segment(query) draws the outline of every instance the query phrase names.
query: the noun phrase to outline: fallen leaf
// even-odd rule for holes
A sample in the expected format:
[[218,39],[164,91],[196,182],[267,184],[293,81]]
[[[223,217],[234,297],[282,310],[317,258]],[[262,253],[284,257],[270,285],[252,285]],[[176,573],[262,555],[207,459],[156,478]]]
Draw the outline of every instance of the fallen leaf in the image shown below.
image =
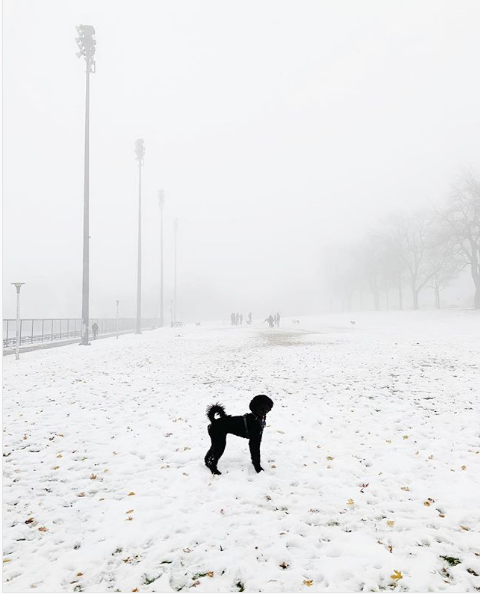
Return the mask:
[[350,505],[354,505],[354,500],[350,498],[351,499],[347,500],[347,504]]
[[92,480],[95,480],[97,478],[97,474],[96,476],[93,472],[90,476],[91,481]]
[[401,490],[408,492],[410,491],[409,487],[408,486],[404,486],[400,488],[402,489]]
[[182,550],[186,553],[190,553],[191,551],[191,549],[190,549],[187,547]]
[[470,528],[463,525],[460,525],[461,529],[465,531],[469,531],[470,529]]
[[285,562],[280,563],[279,566],[283,569],[287,569],[289,566],[289,564],[284,561]]
[[431,504],[429,501],[425,501],[424,504],[424,506],[430,506]]
[[57,466],[53,467],[53,470],[57,470],[61,467],[60,466]]
[[48,530],[49,529],[44,526],[41,527],[39,527],[38,530],[42,532],[47,532]]
[[409,438],[409,436],[408,435],[404,435],[403,438],[405,440]]
[[7,563],[11,561],[11,559],[5,558],[3,558],[3,563]]
[[461,468],[462,470],[466,470],[467,466],[466,468],[466,465],[462,465]]
[[132,509],[127,511],[124,513],[129,514],[134,512],[134,509]]
[[389,577],[394,580],[399,580],[403,578],[401,571],[395,570],[394,569],[394,573]]
[[83,573],[82,572],[78,572],[77,575],[77,577],[79,577],[83,576]]
[[327,456],[327,460],[331,461],[334,460],[334,457],[330,456]]
[[212,571],[208,571],[206,575],[211,578],[215,577],[214,576],[214,572]]
[[55,457],[60,458],[64,457],[61,455],[63,454],[59,454]]
[[129,496],[134,496],[135,494],[135,492],[131,491],[133,492],[129,492],[128,495]]
[[84,492],[80,492],[82,493],[77,494],[77,497],[85,497],[85,493]]
[[313,580],[305,580],[304,579],[303,584],[309,587],[311,587],[313,584]]
[[25,524],[30,524],[34,522],[34,518],[32,517],[28,518],[25,522]]
[[445,514],[441,513],[439,513],[439,517],[444,518],[445,516]]
[[387,524],[389,527],[393,527],[395,525],[395,521],[391,520],[387,520]]
[[127,521],[131,521],[134,519],[132,518],[134,517],[130,516],[125,520]]

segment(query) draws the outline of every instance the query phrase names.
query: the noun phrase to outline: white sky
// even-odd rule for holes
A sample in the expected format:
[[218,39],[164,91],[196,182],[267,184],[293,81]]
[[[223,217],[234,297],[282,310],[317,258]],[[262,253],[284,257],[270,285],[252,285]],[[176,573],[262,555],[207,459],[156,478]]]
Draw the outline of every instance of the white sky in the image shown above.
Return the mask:
[[3,115],[4,317],[14,316],[15,290],[9,283],[22,280],[22,317],[81,316],[83,210],[84,62],[76,58],[75,24],[93,24],[97,32],[97,73],[91,78],[91,316],[114,316],[116,299],[121,299],[122,315],[135,315],[136,276],[137,170],[133,149],[136,138],[144,137],[146,149],[143,185],[144,317],[158,315],[159,273],[159,228],[158,189],[165,189],[165,277],[168,302],[173,280],[173,217],[179,217],[179,318],[227,318],[232,310],[252,310],[259,317],[272,311],[314,312],[323,292],[318,263],[322,247],[349,236],[361,236],[384,212],[442,201],[461,167],[480,167],[479,1],[282,1],[138,1],[4,0]]

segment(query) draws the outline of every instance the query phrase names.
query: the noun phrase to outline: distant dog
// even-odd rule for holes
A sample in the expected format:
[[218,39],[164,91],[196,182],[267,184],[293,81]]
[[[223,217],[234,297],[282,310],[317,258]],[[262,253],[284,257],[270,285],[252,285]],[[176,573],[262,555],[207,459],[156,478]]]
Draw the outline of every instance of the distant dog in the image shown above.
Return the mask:
[[298,319],[292,319],[292,323],[295,324],[299,324],[300,322],[300,320]]
[[[260,447],[263,431],[266,421],[266,416],[273,406],[273,401],[265,395],[257,395],[251,401],[249,407],[251,412],[241,416],[233,416],[227,415],[222,405],[218,404],[210,405],[207,409],[206,413],[211,423],[208,427],[208,431],[212,444],[205,457],[205,464],[213,474],[221,475],[217,467],[218,462],[224,452],[226,445],[226,436],[230,433],[249,440],[249,448],[253,465],[257,473],[262,471],[260,456]],[[215,418],[216,413],[220,418]]]

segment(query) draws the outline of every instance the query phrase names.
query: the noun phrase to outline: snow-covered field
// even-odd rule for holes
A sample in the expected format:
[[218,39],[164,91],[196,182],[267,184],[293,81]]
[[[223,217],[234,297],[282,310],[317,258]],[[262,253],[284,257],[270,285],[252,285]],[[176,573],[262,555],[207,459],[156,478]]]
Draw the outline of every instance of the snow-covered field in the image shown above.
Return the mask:
[[[480,312],[458,312],[411,312],[339,315],[303,319],[298,326],[284,319],[280,329],[212,325],[160,330],[94,342],[90,348],[75,346],[23,354],[20,361],[4,357],[4,559],[4,592],[138,591],[249,592],[377,591],[382,590],[472,592],[480,589]],[[231,414],[244,414],[253,395],[268,394],[276,403],[267,420],[262,447],[263,474],[257,475],[250,462],[247,441],[231,436],[219,465],[222,475],[213,477],[202,463],[209,445],[205,407],[219,400]]]

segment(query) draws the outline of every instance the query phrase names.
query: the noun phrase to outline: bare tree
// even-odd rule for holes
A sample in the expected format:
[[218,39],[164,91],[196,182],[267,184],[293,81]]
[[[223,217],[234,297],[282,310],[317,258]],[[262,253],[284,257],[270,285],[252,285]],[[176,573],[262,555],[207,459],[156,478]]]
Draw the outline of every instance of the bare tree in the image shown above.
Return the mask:
[[415,310],[419,309],[419,293],[428,283],[435,274],[435,270],[432,269],[430,255],[435,246],[433,233],[434,223],[432,214],[426,211],[419,211],[412,214],[406,214],[402,213],[390,216],[387,221],[387,231],[391,246],[399,259],[404,264],[406,276],[409,280],[412,293],[413,307]]
[[[465,266],[454,249],[454,244],[448,228],[440,226],[432,238],[433,249],[429,251],[428,260],[431,270],[433,274],[428,283],[427,286],[433,289],[435,298],[435,307],[440,310],[440,295],[441,291],[451,284],[451,283]],[[437,223],[441,225],[441,219],[437,219]]]
[[463,174],[455,186],[450,198],[447,210],[442,215],[450,231],[453,251],[463,263],[469,267],[475,287],[474,304],[474,309],[480,309],[480,182],[472,172]]

